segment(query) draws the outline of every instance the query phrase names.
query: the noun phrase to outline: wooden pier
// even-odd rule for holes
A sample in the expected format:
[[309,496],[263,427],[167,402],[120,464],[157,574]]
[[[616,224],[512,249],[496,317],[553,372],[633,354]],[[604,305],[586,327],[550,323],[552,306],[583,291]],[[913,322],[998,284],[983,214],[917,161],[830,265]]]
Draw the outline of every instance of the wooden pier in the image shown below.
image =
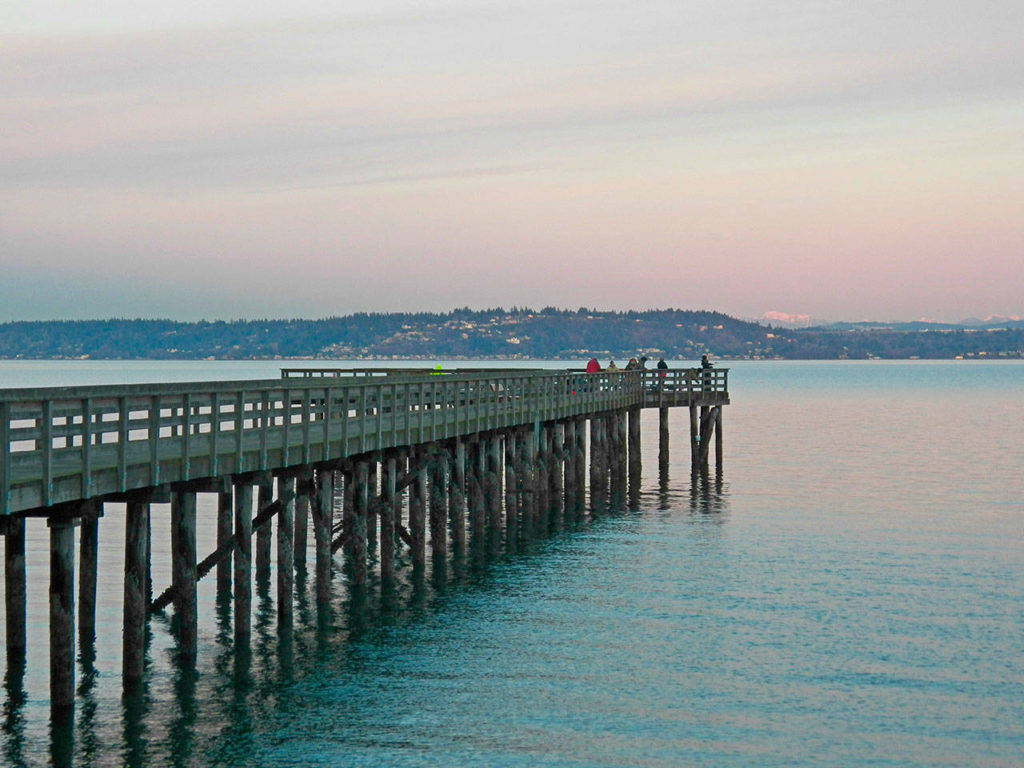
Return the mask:
[[[45,518],[50,540],[50,700],[53,722],[66,723],[74,711],[76,640],[83,652],[94,645],[98,546],[104,503],[126,504],[122,676],[125,693],[133,692],[143,679],[147,616],[173,605],[179,663],[195,665],[198,640],[197,581],[214,571],[219,591],[234,601],[233,635],[236,653],[250,649],[252,584],[270,581],[272,526],[277,538],[277,614],[279,631],[291,631],[296,568],[305,573],[306,535],[311,524],[315,543],[315,594],[322,605],[327,603],[340,549],[344,577],[354,592],[367,588],[375,563],[382,586],[395,578],[397,551],[408,550],[414,571],[441,565],[471,545],[514,551],[520,539],[623,503],[640,489],[640,408],[656,408],[659,414],[659,469],[668,471],[670,407],[688,408],[691,472],[707,473],[712,438],[719,470],[723,462],[722,409],[729,402],[727,369],[621,371],[589,374],[574,370],[288,369],[280,379],[199,383],[0,390],[0,530],[5,536],[6,653],[9,667],[25,664],[26,636],[25,529],[33,518]],[[171,538],[172,583],[153,586],[150,573],[151,540],[162,532]],[[200,522],[216,529],[216,550],[201,558],[195,533]],[[198,493],[216,494],[216,520],[197,520]],[[79,541],[76,606],[76,527]]]

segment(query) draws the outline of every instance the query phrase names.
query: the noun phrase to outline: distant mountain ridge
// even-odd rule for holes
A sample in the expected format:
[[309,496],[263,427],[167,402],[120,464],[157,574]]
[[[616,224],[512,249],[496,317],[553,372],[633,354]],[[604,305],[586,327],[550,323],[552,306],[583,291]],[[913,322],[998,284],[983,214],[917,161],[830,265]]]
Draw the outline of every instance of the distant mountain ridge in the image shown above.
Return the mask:
[[808,326],[806,330],[832,331],[845,330],[889,330],[893,331],[960,330],[972,329],[977,330],[1024,329],[1024,319],[1016,318],[988,318],[983,320],[975,318],[969,318],[959,322],[951,323],[924,320],[912,321],[881,322],[875,321],[841,321],[818,325]]
[[43,359],[437,359],[550,359],[584,360],[592,356],[623,362],[633,356],[693,360],[706,353],[722,359],[1024,358],[1024,321],[1014,320],[993,326],[967,327],[918,321],[910,323],[836,323],[811,328],[789,329],[738,319],[719,312],[675,309],[616,312],[583,308],[570,310],[547,307],[540,310],[514,307],[479,310],[464,308],[445,313],[362,313],[319,319],[208,321],[190,322],[145,319],[15,322],[0,324],[0,358]]

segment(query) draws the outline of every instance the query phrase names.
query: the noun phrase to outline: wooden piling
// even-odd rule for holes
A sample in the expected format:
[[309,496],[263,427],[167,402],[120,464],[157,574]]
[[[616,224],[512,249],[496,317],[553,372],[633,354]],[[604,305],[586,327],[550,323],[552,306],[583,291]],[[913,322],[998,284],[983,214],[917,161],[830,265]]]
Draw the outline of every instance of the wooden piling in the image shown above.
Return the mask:
[[691,461],[691,473],[695,473],[699,471],[699,433],[698,416],[699,410],[697,405],[689,405],[689,412],[690,439]]
[[352,585],[358,588],[366,587],[368,574],[368,565],[367,524],[369,509],[369,462],[363,458],[356,461],[353,474],[354,490],[352,497],[355,506],[352,517],[352,534],[353,538],[351,575]]
[[617,439],[618,434],[616,426],[615,412],[608,412],[604,418],[603,433],[605,466],[608,479],[608,489],[611,500],[616,499],[620,488],[618,484],[619,479],[617,475],[618,452]]
[[331,523],[331,530],[344,530],[344,490],[345,476],[343,472],[336,470],[331,470],[332,474],[332,493],[329,512]]
[[612,463],[611,479],[612,487],[612,493],[617,503],[621,504],[625,498],[627,486],[627,472],[628,458],[627,454],[628,442],[627,415],[626,410],[620,409],[612,413],[610,421],[611,432],[613,433],[611,455]]
[[179,658],[184,664],[193,665],[196,659],[198,638],[196,554],[196,492],[185,489],[175,489],[171,498],[172,578],[174,593],[175,621],[177,625]]
[[699,443],[700,448],[698,459],[701,471],[705,475],[708,473],[709,453],[717,415],[718,407],[709,408],[708,413],[702,416]]
[[144,589],[145,593],[145,602],[147,607],[152,603],[153,599],[152,571],[151,567],[152,561],[152,536],[153,532],[151,504],[146,504],[146,511],[147,518],[146,523],[145,562],[145,585]]
[[501,434],[495,433],[490,436],[487,445],[487,481],[486,486],[489,527],[493,535],[500,536],[503,527],[502,522],[502,463],[503,455]]
[[519,472],[517,477],[521,498],[520,530],[523,535],[532,535],[535,529],[537,517],[536,478],[537,429],[537,427],[522,430],[519,437]]
[[533,489],[535,500],[536,526],[534,533],[546,532],[549,525],[551,509],[549,494],[549,474],[551,458],[551,448],[550,431],[546,423],[541,423],[537,432],[538,447],[535,464],[535,472]]
[[394,563],[396,522],[399,515],[396,496],[396,486],[398,470],[398,462],[395,452],[391,451],[386,454],[382,463],[382,503],[380,507],[380,570],[382,582],[389,583],[394,580]]
[[714,426],[715,438],[716,471],[721,472],[723,468],[724,440],[722,430],[722,408],[718,407],[715,411],[715,422]]
[[659,416],[659,475],[667,474],[670,461],[670,444],[669,421],[669,408],[664,406],[658,408]]
[[253,487],[246,481],[234,487],[234,507],[233,511],[235,544],[233,555],[234,643],[236,651],[248,651],[251,633],[251,612],[252,583],[251,572],[252,546],[252,513]]
[[125,563],[123,593],[123,633],[122,684],[124,693],[131,693],[136,690],[144,674],[145,630],[148,603],[144,592],[147,575],[146,548],[149,535],[149,503],[137,500],[129,500],[126,505],[125,534]]
[[447,449],[441,447],[432,467],[429,500],[430,513],[429,517],[432,558],[435,564],[444,561],[447,556],[448,481],[448,456]]
[[550,463],[548,472],[549,488],[549,504],[555,521],[560,524],[564,514],[565,504],[564,458],[565,426],[560,422],[554,422],[549,429],[551,442]]
[[333,560],[331,546],[333,518],[334,471],[322,469],[317,471],[315,481],[317,485],[315,493],[315,504],[311,505],[314,528],[316,566],[316,592],[318,604],[323,605],[329,602]]
[[[233,535],[233,506],[232,487],[229,478],[221,478],[218,494],[216,542],[219,551]],[[216,571],[217,594],[228,594],[231,588],[232,570],[231,555],[217,562]]]
[[608,483],[605,428],[606,422],[604,416],[598,415],[590,419],[590,483],[591,505],[596,506],[603,506],[607,503]]
[[[368,554],[372,557],[377,551],[378,541],[378,512],[377,505],[371,503],[367,508],[367,514],[366,518]],[[376,499],[379,494],[378,488],[380,475],[377,456],[375,453],[368,463],[367,486],[367,494],[370,499]]]
[[485,453],[482,441],[478,441],[470,444],[467,457],[468,463],[468,478],[467,482],[471,524],[474,540],[483,541],[486,524],[486,509],[484,489],[485,481]]
[[281,508],[277,515],[277,605],[278,631],[287,631],[293,624],[294,574],[294,539],[295,493],[296,482],[295,477],[278,477],[278,488],[281,504]]
[[575,433],[576,437],[575,450],[576,454],[574,462],[576,475],[576,484],[577,490],[576,509],[577,513],[582,513],[585,507],[586,486],[587,478],[586,446],[587,434],[587,418],[580,416],[576,418],[576,426]]
[[354,467],[341,473],[343,480],[342,505],[341,511],[346,571],[350,580],[356,557],[356,496],[358,492]]
[[642,464],[641,441],[641,411],[639,407],[628,408],[628,465],[629,485],[631,489],[638,489],[641,480]]
[[575,510],[576,502],[576,491],[575,482],[576,478],[575,465],[575,420],[567,419],[563,425],[564,436],[563,453],[563,467],[565,500],[564,498],[565,510],[567,514]]
[[414,568],[421,569],[425,567],[426,551],[426,513],[425,506],[428,498],[429,486],[428,468],[424,458],[426,450],[420,449],[409,463],[417,462],[419,466],[416,470],[416,480],[410,487],[409,516],[409,529],[412,540],[412,560]]
[[75,657],[74,600],[74,520],[63,518],[51,518],[48,522],[50,530],[50,583],[49,587],[50,677],[51,718],[56,723],[68,723],[74,705]]
[[710,421],[711,417],[711,408],[708,406],[701,406],[700,411],[699,433],[700,437],[700,458],[699,462],[701,472],[708,473],[708,451],[710,447],[709,440],[714,423]]
[[26,580],[25,557],[25,518],[12,518],[7,521],[7,531],[5,537],[5,632],[7,664],[7,670],[18,668],[25,658],[26,644]]
[[[263,525],[259,526],[255,532],[255,577],[257,585],[264,589],[269,585],[272,548],[272,523],[269,518]],[[273,503],[273,480],[266,476],[257,483],[257,514],[261,513]]]
[[518,445],[516,432],[510,430],[506,433],[504,441],[505,495],[505,536],[508,548],[513,549],[516,543],[519,514],[519,503],[520,489],[516,471]]
[[99,508],[97,502],[87,501],[82,504],[82,515],[79,536],[79,574],[78,615],[79,647],[82,653],[91,658],[96,635],[96,604],[98,561],[98,516]]
[[310,468],[306,468],[302,475],[297,479],[295,503],[294,554],[294,565],[297,573],[304,574],[306,570],[306,556],[308,545],[308,533],[310,513],[310,496],[312,480]]
[[466,546],[466,519],[467,515],[466,494],[466,443],[460,440],[455,444],[455,451],[450,488],[450,513],[453,544],[456,553],[464,553]]

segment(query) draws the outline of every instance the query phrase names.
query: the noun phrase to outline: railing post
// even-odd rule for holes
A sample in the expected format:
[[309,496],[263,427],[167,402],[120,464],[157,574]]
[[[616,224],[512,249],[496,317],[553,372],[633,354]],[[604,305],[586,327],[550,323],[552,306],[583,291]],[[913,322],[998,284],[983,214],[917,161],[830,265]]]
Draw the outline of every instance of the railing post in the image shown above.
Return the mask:
[[[90,498],[92,494],[92,465],[91,456],[92,434],[92,404],[90,398],[84,398],[80,401],[82,414],[82,498]],[[119,475],[123,478],[123,474]]]
[[150,398],[148,418],[148,434],[150,454],[150,484],[154,486],[160,483],[160,472],[159,451],[161,424],[161,399],[158,395]]
[[42,498],[43,506],[50,506],[52,502],[52,436],[52,401],[44,400],[42,404],[41,428],[40,430],[42,446]]
[[4,402],[0,402],[0,453],[0,491],[0,516],[7,516],[9,512],[9,491],[11,483],[10,421],[9,406]]

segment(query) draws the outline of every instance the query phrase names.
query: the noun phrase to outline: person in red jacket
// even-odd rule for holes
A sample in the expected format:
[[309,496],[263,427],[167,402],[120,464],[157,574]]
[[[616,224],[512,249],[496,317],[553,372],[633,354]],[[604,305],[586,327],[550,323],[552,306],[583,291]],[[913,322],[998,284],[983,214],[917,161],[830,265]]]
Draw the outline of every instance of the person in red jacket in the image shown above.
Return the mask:
[[592,357],[588,362],[586,368],[586,373],[593,373],[600,372],[601,368],[599,363],[597,359]]

